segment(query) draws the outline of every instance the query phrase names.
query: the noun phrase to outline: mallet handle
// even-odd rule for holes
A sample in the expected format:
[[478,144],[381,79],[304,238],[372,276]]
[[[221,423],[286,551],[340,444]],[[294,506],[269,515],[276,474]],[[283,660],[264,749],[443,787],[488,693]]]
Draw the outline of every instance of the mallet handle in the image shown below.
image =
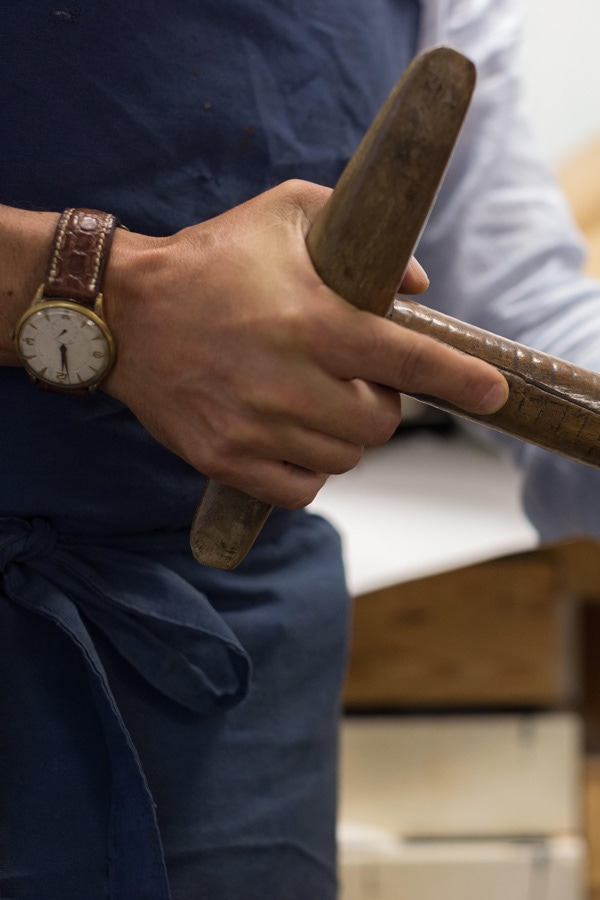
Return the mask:
[[470,325],[430,309],[412,300],[397,298],[394,303],[391,319],[404,327],[433,337],[454,348],[492,364],[502,372],[509,385],[509,399],[498,412],[488,415],[470,414],[436,398],[418,397],[425,402],[567,457],[600,468],[600,375]]

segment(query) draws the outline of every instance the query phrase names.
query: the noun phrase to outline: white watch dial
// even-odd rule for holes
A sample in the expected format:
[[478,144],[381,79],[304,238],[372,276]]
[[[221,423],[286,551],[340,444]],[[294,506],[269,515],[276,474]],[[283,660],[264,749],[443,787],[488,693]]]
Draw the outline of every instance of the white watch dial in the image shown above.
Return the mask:
[[31,312],[22,323],[17,338],[21,356],[26,366],[34,376],[52,385],[68,388],[84,388],[98,382],[112,364],[113,355],[109,340],[97,317],[75,305],[61,304],[53,305],[48,303]]

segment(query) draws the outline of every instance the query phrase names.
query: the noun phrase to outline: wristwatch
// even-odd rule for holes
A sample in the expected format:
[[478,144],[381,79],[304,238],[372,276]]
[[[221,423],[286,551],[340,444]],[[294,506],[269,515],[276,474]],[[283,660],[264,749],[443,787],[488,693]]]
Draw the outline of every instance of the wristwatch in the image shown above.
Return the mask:
[[115,228],[120,224],[114,215],[91,209],[66,209],[61,215],[54,238],[46,280],[38,289],[32,303],[16,324],[13,337],[16,350],[29,376],[44,390],[83,396],[92,393],[108,375],[116,360],[115,341],[103,317],[101,284]]

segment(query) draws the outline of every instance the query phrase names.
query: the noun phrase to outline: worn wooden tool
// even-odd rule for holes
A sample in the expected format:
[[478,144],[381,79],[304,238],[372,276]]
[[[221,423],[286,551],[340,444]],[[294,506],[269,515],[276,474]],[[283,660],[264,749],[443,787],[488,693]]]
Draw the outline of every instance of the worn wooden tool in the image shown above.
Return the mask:
[[432,405],[441,408],[564,456],[600,468],[600,375],[444,315],[411,300],[396,297],[391,315],[393,320],[404,327],[428,335],[461,351],[484,360],[501,370],[509,385],[509,397],[505,405],[494,414],[480,415],[467,413],[451,404],[429,397],[418,398]]
[[[309,235],[308,245],[316,270],[333,289],[359,307],[386,315],[402,326],[427,335],[498,367],[509,384],[509,399],[501,410],[491,415],[470,414],[436,398],[419,396],[423,401],[577,461],[600,468],[600,375],[475,327],[428,308],[415,301],[396,297],[390,305],[426,218],[469,101],[474,79],[472,66],[452,50],[442,47],[418,57],[389,99],[346,170],[325,209]],[[242,560],[269,514],[270,506],[234,490],[209,481],[194,521],[191,536],[192,549],[198,561],[220,568],[233,568]],[[412,125],[404,121],[412,109]],[[429,131],[433,119],[439,127]]]
[[[343,173],[331,197],[308,236],[307,244],[314,266],[325,283],[355,306],[382,315],[387,315],[433,203],[469,105],[475,82],[475,70],[471,61],[450,47],[438,47],[418,55],[393,91]],[[190,539],[192,551],[197,561],[216,568],[233,569],[246,555],[270,512],[271,506],[209,479],[194,519]]]

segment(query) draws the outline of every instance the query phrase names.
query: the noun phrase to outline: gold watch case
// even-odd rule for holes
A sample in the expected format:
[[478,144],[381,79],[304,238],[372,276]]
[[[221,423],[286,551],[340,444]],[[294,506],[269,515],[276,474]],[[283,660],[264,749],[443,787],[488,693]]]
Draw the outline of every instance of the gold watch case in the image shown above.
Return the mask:
[[54,390],[67,393],[92,393],[110,372],[116,360],[116,349],[113,337],[104,319],[102,310],[103,298],[101,292],[96,296],[92,309],[69,298],[45,298],[43,283],[38,289],[32,303],[16,324],[13,335],[15,349],[27,372],[34,382],[38,382]]

